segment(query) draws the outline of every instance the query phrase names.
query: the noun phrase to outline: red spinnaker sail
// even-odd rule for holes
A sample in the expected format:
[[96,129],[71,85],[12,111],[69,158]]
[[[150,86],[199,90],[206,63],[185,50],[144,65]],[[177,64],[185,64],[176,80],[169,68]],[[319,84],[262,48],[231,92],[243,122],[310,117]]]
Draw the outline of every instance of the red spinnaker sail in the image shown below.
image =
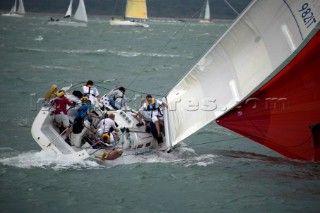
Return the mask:
[[273,78],[260,89],[229,112],[217,121],[218,124],[255,141],[289,158],[308,161],[320,161],[320,32],[318,31],[305,47]]

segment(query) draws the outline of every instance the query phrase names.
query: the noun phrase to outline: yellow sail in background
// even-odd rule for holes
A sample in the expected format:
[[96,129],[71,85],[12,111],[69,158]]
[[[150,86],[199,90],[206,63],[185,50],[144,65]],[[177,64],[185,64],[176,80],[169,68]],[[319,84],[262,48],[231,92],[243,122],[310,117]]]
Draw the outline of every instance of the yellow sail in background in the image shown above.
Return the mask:
[[126,17],[130,18],[147,19],[147,9],[146,0],[127,0],[126,11]]

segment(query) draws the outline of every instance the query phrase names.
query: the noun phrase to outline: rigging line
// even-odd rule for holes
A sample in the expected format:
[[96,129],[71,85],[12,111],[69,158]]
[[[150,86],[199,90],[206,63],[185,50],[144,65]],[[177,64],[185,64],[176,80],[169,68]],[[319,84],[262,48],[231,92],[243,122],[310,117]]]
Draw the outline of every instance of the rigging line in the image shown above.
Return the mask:
[[[187,27],[189,23],[188,22],[184,22],[184,24],[173,33],[165,43],[162,48],[159,49],[159,53],[162,53],[173,40],[173,38],[185,28]],[[129,83],[127,87],[129,87],[139,78],[142,73],[141,71],[139,74],[135,76],[133,80]],[[145,70],[147,66],[148,68],[150,64],[155,60],[155,57],[152,57],[150,61],[143,66],[142,70]],[[199,8],[191,17],[192,18],[194,18],[202,9],[203,8]],[[156,94],[153,94],[161,97],[165,97],[163,96],[167,93],[164,93],[160,95]],[[140,92],[138,91],[140,93],[145,94],[150,94],[148,93]],[[132,89],[133,92],[137,92],[137,91],[133,91]],[[133,97],[132,95],[131,99]],[[145,61],[147,60],[146,58]]]
[[[202,9],[202,8],[198,9],[191,17],[191,19],[194,19],[196,15],[200,13]],[[160,97],[164,97],[168,95],[169,93],[173,88],[173,87],[171,88]],[[183,79],[191,69],[191,67],[188,72],[182,74],[179,79],[180,79],[179,81]],[[186,24],[182,27],[185,27],[187,24],[187,22],[184,23]],[[200,58],[197,59],[200,60]]]
[[122,3],[121,9],[123,13],[122,17],[123,16],[125,18],[126,18],[125,14],[126,16],[126,10],[127,2],[128,1],[124,0],[120,2]]
[[206,0],[204,0],[204,3],[200,10],[200,15],[198,16],[203,17],[204,16],[206,5]]
[[[159,53],[162,53],[167,47],[173,39],[180,31],[187,26],[187,22],[183,22],[185,23],[173,33],[165,43],[162,48],[159,49]],[[128,88],[129,87],[140,77],[141,74],[142,76],[142,72],[140,72],[140,73],[136,75],[134,79],[128,84]],[[155,57],[152,57],[151,60],[147,61],[149,62],[147,63],[143,66],[142,70],[146,70],[146,67],[151,67],[147,65],[150,65],[153,61],[154,59],[155,61]],[[147,60],[146,58],[145,61]],[[163,95],[162,96],[163,98]]]
[[208,144],[212,143],[216,143],[230,141],[239,139],[244,138],[246,137],[237,137],[235,138],[229,139],[221,140],[210,142],[197,143],[197,144],[188,145],[188,147],[192,147],[200,145]]
[[[90,127],[85,126],[83,127],[87,129],[87,131],[88,131],[95,134],[96,133],[98,132],[95,131],[90,129]],[[118,132],[117,133],[117,134],[122,135],[124,134],[120,131]],[[92,124],[94,128],[97,129],[97,127],[95,127],[92,123],[91,126]]]
[[[149,93],[140,91],[131,89],[126,87],[126,91],[130,91],[135,93],[144,94],[146,95],[151,93]],[[108,90],[112,90],[112,89],[104,87],[105,86],[100,86],[100,85],[97,87]],[[162,95],[160,94],[154,94],[153,92],[153,95],[162,97]],[[96,85],[98,84],[100,83],[96,83]]]
[[[148,93],[140,91],[135,90],[128,88],[125,89],[128,91],[130,91],[134,93],[130,96],[128,96],[128,101],[126,102],[131,102],[136,95],[136,93],[142,94],[146,95],[151,93]],[[96,83],[96,86],[99,88],[105,89],[106,90],[111,91],[112,89],[104,87],[105,86],[100,86],[99,83]],[[156,94],[152,93],[153,97],[154,96],[164,97],[160,94]]]
[[226,3],[238,16],[239,14],[232,6],[227,0],[224,0],[225,4]]
[[191,16],[191,19],[193,19],[205,9],[206,5],[206,0],[204,0],[204,4]]
[[[125,89],[128,91],[130,91],[134,93],[130,96],[128,96],[128,100],[125,101],[128,103],[129,103],[136,100],[134,97],[136,97],[137,94],[136,93],[142,94],[146,95],[151,93],[149,93],[143,92],[127,88]],[[111,91],[112,89],[104,87],[99,85],[99,83],[96,83],[96,87],[101,88],[106,90]],[[151,95],[156,96],[163,97],[163,96],[159,94],[154,94],[154,93]]]
[[290,148],[296,148],[306,143],[308,143],[308,141],[312,138],[312,134],[311,136],[301,143],[296,145],[290,146],[283,146],[279,144],[279,146],[286,148],[292,149]]
[[100,83],[95,83],[96,87],[104,89],[110,91],[112,90],[112,88],[108,88],[100,85]]
[[[80,81],[80,82],[76,84],[71,86],[70,89],[76,87],[81,84],[85,84],[88,82],[84,81]],[[98,80],[100,81],[93,80],[94,82],[94,84],[105,83],[110,81],[104,80]],[[113,79],[111,80],[115,80],[117,79]]]
[[70,89],[73,88],[74,88],[79,85],[82,84],[87,83],[83,81],[80,82],[76,84],[71,86]]
[[258,126],[253,123],[252,119],[249,119],[248,115],[243,111],[245,110],[242,110],[243,115],[247,118],[246,119],[250,121],[250,122],[254,127],[254,129],[255,127],[257,131],[261,133],[260,134],[264,136],[265,137],[266,136],[263,131],[259,128],[258,127]]
[[[138,93],[148,95],[146,94],[150,94],[150,93],[139,91],[131,89],[127,89],[127,90]],[[163,97],[161,96],[163,95],[159,94],[152,93],[152,95],[158,96]]]
[[[129,97],[129,101],[126,102],[129,103],[132,101],[133,101],[137,100],[133,97],[136,97],[137,94],[135,93],[137,93],[141,94],[141,98],[144,99],[144,97],[142,97],[142,94],[147,95],[151,93],[147,93],[139,91],[138,91],[127,89],[133,92],[136,92],[134,93]],[[164,97],[161,95],[152,93],[151,95],[154,97],[155,96]]]
[[115,3],[115,5],[113,9],[112,16],[116,15],[115,14],[115,12],[118,6],[117,7],[118,3],[118,0],[116,0]]
[[[251,124],[255,127],[258,132],[260,132],[261,135],[263,135],[263,137],[266,137],[266,135],[258,126],[253,123],[252,119],[249,119],[246,113],[243,112],[243,114],[246,118],[246,119],[250,121]],[[298,144],[291,146],[284,146],[280,144],[275,144],[278,146],[284,148],[295,148],[300,146],[306,143],[308,143],[308,142],[312,136],[309,137],[309,138],[299,144]]]

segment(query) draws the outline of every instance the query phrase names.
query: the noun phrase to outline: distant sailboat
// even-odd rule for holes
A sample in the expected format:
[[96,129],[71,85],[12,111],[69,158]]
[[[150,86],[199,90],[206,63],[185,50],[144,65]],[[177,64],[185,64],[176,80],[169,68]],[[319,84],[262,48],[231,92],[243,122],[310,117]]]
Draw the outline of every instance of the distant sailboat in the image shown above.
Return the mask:
[[169,92],[165,97],[170,110],[165,111],[166,140],[170,146],[174,146],[212,121],[273,150],[291,159],[320,162],[320,74],[319,70],[320,64],[319,56],[320,52],[320,0],[301,1],[291,0],[254,0],[225,33],[173,88]]
[[132,26],[145,27],[149,27],[149,25],[145,23],[140,22],[148,19],[147,12],[147,7],[146,0],[127,0],[126,5],[126,7],[124,19],[116,19],[112,17],[110,21],[110,25],[123,26]]
[[205,23],[209,23],[210,21],[210,11],[209,0],[206,0],[205,6],[204,6],[202,11],[200,15],[200,21],[198,22]]
[[11,9],[9,13],[5,13],[1,15],[3,16],[18,17],[24,17],[25,15],[25,10],[23,2],[23,0],[19,0],[19,4],[17,4],[17,0],[15,0],[14,4]]
[[79,27],[86,27],[88,22],[84,0],[79,0],[78,8],[77,8],[76,12],[73,17],[73,20],[71,20],[72,18],[72,10],[73,0],[70,0],[69,6],[67,11],[64,17],[66,19],[70,19],[68,20],[61,20],[63,21],[57,20],[53,20],[51,19],[48,23],[48,24],[53,25],[72,26]]

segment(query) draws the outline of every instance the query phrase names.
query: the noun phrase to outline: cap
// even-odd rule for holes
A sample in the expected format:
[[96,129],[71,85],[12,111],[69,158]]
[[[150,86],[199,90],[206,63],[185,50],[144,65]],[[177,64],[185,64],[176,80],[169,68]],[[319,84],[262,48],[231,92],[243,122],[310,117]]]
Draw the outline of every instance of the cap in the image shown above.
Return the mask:
[[57,93],[57,97],[59,97],[59,98],[65,95],[65,92],[62,90],[61,90]]

